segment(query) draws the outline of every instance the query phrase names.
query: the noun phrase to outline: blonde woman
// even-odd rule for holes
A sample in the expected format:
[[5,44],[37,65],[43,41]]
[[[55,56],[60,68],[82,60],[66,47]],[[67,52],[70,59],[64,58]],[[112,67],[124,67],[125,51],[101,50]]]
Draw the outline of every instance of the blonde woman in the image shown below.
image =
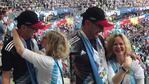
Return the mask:
[[68,56],[69,52],[69,47],[68,42],[64,35],[61,33],[56,31],[52,31],[48,33],[47,32],[46,39],[46,45],[45,49],[46,51],[45,55],[43,54],[39,54],[29,50],[24,47],[16,30],[17,29],[13,29],[13,40],[17,51],[20,55],[21,56],[25,59],[32,63],[37,69],[37,76],[38,84],[62,84],[63,82],[62,73],[61,71],[62,67],[61,58],[63,58],[67,56]]
[[140,64],[138,60],[133,60],[129,54],[131,51],[131,46],[129,41],[127,37],[123,34],[119,33],[120,34],[115,34],[111,36],[107,39],[107,48],[109,56],[108,63],[109,76],[110,84],[144,84],[144,71]]

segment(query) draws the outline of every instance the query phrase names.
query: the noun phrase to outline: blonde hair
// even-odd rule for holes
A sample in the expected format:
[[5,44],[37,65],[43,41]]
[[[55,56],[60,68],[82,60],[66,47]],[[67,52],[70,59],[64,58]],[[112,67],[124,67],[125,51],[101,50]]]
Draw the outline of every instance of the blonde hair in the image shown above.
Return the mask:
[[70,52],[69,48],[69,44],[67,38],[64,36],[65,35],[60,32],[56,31],[49,31],[51,32],[47,33],[46,38],[46,49],[47,47],[46,53],[48,56],[52,56],[52,57],[57,59],[62,58],[64,58],[68,56],[69,54],[69,50]]
[[112,50],[115,40],[116,37],[120,37],[124,42],[124,45],[126,49],[125,54],[131,51],[132,51],[131,45],[129,39],[122,33],[116,33],[110,36],[106,39],[107,43],[107,48],[108,54],[107,55],[109,56],[114,55],[113,50]]

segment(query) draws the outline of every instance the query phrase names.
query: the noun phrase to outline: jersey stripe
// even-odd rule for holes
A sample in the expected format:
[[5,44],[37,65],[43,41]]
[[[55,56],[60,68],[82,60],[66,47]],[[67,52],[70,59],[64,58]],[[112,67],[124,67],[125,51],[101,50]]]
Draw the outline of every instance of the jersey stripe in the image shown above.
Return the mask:
[[6,45],[5,50],[9,51],[13,48],[14,44],[13,41],[11,41]]

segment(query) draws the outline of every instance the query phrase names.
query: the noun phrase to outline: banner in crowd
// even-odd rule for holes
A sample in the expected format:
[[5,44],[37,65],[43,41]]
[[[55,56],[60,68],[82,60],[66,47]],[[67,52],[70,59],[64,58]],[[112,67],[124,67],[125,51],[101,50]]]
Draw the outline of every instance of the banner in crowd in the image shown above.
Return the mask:
[[130,18],[130,22],[135,25],[139,23],[139,21],[138,17],[133,17],[135,18]]
[[120,14],[132,12],[142,11],[145,10],[149,10],[149,6],[147,7],[136,7],[126,8],[128,7],[124,8],[119,8]]

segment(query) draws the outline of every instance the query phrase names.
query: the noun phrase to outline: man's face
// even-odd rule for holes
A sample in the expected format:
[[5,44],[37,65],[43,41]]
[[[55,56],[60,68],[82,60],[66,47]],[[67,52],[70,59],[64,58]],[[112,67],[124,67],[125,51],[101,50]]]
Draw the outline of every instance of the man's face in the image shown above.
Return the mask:
[[103,32],[103,26],[98,25],[95,23],[91,22],[91,26],[90,30],[91,28],[90,33],[93,38],[97,38],[100,32]]
[[32,26],[30,26],[24,25],[20,27],[24,27],[20,30],[22,30],[22,36],[24,39],[28,39],[32,37],[34,35],[32,34],[38,31],[38,30],[34,28],[30,27]]

